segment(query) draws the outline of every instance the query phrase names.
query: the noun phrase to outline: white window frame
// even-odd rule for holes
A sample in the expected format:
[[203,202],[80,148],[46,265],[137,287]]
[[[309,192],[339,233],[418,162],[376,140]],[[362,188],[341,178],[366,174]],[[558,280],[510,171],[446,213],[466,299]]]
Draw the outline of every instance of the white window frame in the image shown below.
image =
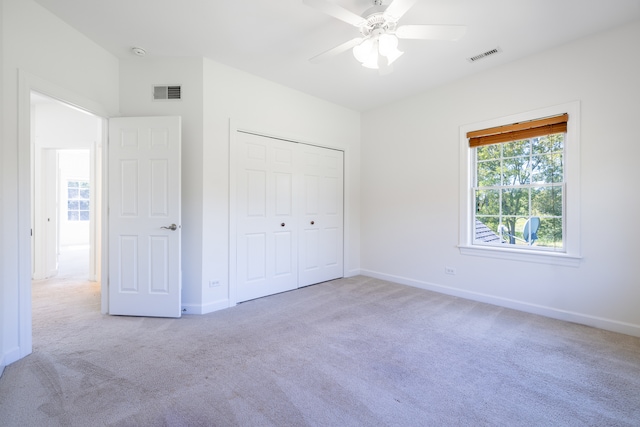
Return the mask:
[[[459,246],[460,254],[558,265],[579,266],[581,258],[580,251],[581,244],[580,234],[580,103],[576,101],[563,104],[475,123],[460,126],[460,202]],[[493,246],[474,244],[473,210],[475,206],[473,190],[475,172],[474,151],[469,147],[468,132],[564,114],[569,114],[565,139],[564,166],[565,181],[564,200],[565,204],[563,237],[564,241],[563,251],[533,251],[510,245]]]

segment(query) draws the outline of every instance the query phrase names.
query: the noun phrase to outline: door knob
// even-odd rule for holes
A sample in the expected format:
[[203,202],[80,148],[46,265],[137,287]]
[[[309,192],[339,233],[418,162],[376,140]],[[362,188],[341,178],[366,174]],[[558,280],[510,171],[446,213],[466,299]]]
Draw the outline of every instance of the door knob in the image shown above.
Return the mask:
[[177,225],[175,224],[171,224],[171,225],[167,227],[165,226],[160,227],[163,229],[166,229],[174,231],[177,229]]
[[283,227],[285,226],[285,223],[284,222],[280,224],[282,228]]
[[311,221],[310,224],[313,225],[315,224],[315,221]]

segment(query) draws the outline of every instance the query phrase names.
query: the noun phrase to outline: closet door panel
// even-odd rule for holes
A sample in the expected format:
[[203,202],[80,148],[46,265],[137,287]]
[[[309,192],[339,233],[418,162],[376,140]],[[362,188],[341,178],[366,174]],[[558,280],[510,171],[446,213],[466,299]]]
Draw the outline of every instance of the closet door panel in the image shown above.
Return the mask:
[[329,149],[300,144],[298,154],[300,175],[302,181],[300,198],[301,202],[300,217],[301,228],[299,249],[299,286],[305,286],[343,277],[343,152]]
[[238,162],[236,166],[237,188],[236,196],[237,228],[236,232],[237,270],[237,303],[297,288],[297,222],[295,217],[294,180],[294,152],[295,144],[260,136],[238,132],[237,144]]

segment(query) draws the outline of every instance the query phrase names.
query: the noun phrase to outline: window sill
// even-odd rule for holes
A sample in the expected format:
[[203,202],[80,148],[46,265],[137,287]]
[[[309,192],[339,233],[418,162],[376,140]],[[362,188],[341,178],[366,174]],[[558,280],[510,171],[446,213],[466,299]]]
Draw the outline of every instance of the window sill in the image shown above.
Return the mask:
[[579,267],[582,257],[575,256],[564,253],[560,253],[498,248],[486,246],[479,246],[459,245],[461,255],[468,255],[504,259],[518,261],[532,262],[545,264],[575,267]]

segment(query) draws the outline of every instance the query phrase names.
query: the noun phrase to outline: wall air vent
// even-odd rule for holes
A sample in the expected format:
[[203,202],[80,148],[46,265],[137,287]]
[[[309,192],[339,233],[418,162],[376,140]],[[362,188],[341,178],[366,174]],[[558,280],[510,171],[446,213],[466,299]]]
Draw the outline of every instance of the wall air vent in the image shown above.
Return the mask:
[[474,56],[467,58],[468,61],[473,63],[479,60],[498,53],[502,52],[501,48],[500,47],[496,47],[496,48],[490,50]]
[[181,100],[181,85],[159,85],[157,86],[153,86],[153,100]]

